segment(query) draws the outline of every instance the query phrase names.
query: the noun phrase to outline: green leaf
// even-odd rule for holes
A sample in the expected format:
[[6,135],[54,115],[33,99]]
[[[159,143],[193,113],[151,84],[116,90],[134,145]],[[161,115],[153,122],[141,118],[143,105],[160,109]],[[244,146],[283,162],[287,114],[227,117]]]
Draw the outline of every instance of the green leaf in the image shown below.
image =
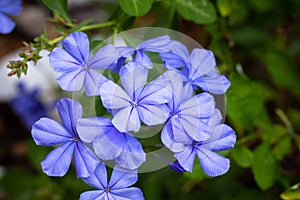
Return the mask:
[[251,167],[253,160],[253,153],[247,147],[239,145],[236,145],[231,151],[231,156],[232,154],[233,158],[237,164],[241,167],[248,168],[246,167]]
[[273,151],[275,156],[278,161],[279,159],[279,161],[283,159],[285,155],[286,155],[290,152],[291,144],[291,140],[289,136],[289,134],[287,138],[286,136],[285,138],[280,140],[276,146],[274,146]]
[[95,96],[95,105],[96,115],[98,116],[102,116],[104,115],[106,111],[105,107],[104,107],[102,102],[100,96]]
[[217,3],[217,8],[222,17],[226,17],[231,13],[232,9],[233,5],[232,7],[233,3],[232,0],[218,0]]
[[177,10],[181,16],[187,20],[193,21],[194,22],[198,24],[209,24],[215,22],[217,15],[216,16],[216,11],[214,5],[210,2],[206,0],[177,0],[176,2],[176,6]]
[[210,177],[206,175],[197,159],[196,158],[194,164],[193,168],[193,172],[192,173],[188,172],[186,172],[185,171],[184,176],[192,180],[196,180],[200,181],[206,179],[204,178],[208,178]]
[[128,14],[134,16],[140,16],[144,15],[151,9],[152,5],[152,0],[119,0],[120,5],[123,10]]
[[280,195],[281,198],[285,200],[293,200],[300,199],[300,183],[298,183],[294,185],[285,191]]
[[263,143],[257,147],[254,151],[254,157],[252,167],[252,171],[257,184],[263,190],[265,190],[272,186],[275,180],[277,169],[277,165],[276,161],[268,144],[267,143]]
[[58,16],[62,18],[68,22],[68,23],[72,23],[72,20],[70,16],[69,17],[68,6],[68,1],[66,0],[41,0],[43,4],[49,8],[54,14],[54,15]]

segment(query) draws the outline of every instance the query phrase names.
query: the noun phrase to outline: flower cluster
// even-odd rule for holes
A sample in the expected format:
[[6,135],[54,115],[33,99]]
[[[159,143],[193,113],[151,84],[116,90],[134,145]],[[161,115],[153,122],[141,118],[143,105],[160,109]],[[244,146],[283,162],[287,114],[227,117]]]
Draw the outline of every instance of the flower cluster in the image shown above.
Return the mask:
[[[76,32],[71,34],[61,42],[61,46],[54,49],[50,55],[50,62],[54,70],[63,74],[56,80],[64,91],[78,91],[83,87],[87,96],[100,96],[103,105],[111,117],[99,116],[82,117],[82,107],[79,102],[69,99],[61,99],[56,106],[63,124],[47,118],[42,118],[32,126],[32,136],[37,144],[50,146],[58,145],[42,162],[42,170],[50,176],[63,176],[69,168],[73,155],[77,176],[99,190],[86,192],[81,195],[80,199],[143,199],[143,194],[137,187],[126,188],[137,181],[137,169],[146,161],[146,154],[141,143],[134,135],[138,133],[142,126],[162,125],[161,136],[162,144],[172,152],[177,160],[169,164],[171,168],[181,172],[192,171],[196,154],[205,173],[210,176],[217,176],[226,173],[229,168],[229,160],[215,152],[232,148],[236,139],[234,131],[227,125],[221,123],[222,116],[216,106],[212,94],[225,94],[230,84],[226,78],[218,73],[215,67],[216,63],[212,52],[204,49],[194,49],[190,54],[185,45],[173,40],[167,35],[150,39],[140,43],[137,47],[106,45],[91,56],[88,37],[85,33]],[[164,72],[153,80],[149,80],[148,73],[154,66],[148,52],[154,53],[161,58]],[[115,166],[109,182],[107,182],[106,168],[102,162],[113,161]],[[105,75],[107,70],[114,74],[118,77],[119,83]]]

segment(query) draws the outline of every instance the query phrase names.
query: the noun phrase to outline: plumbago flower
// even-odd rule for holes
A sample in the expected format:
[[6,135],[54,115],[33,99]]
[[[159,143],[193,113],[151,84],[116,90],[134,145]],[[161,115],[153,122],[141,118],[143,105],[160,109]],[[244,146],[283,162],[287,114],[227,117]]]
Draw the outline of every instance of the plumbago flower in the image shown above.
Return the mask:
[[119,131],[115,128],[110,119],[105,118],[101,117],[93,117],[91,118],[79,119],[77,123],[77,127],[78,133],[80,137],[83,141],[92,145],[96,155],[100,158],[104,160],[113,160],[120,166],[124,168],[131,169],[135,169],[139,167],[146,159],[146,155],[139,141],[133,136],[129,133]]
[[134,187],[127,187],[132,185],[137,182],[138,178],[136,171],[124,171],[124,169],[120,169],[119,167],[115,167],[113,171],[109,183],[107,180],[107,174],[105,166],[103,163],[100,163],[93,174],[87,178],[82,178],[86,183],[91,186],[98,189],[98,190],[89,191],[85,192],[80,195],[80,200],[115,200],[142,200],[144,199],[142,191],[138,188]]
[[164,123],[168,117],[165,104],[171,99],[171,89],[168,87],[169,83],[167,80],[159,79],[152,81],[145,86],[148,74],[148,69],[138,63],[130,62],[120,69],[120,79],[123,89],[115,83],[109,80],[103,83],[99,90],[100,90],[100,94],[104,107],[113,111],[114,116],[112,122],[117,129],[121,132],[135,131],[136,132],[140,129],[141,121],[150,126]]
[[178,73],[182,74],[186,81],[192,85],[200,88],[205,91],[215,94],[224,94],[230,86],[229,80],[223,75],[219,75],[215,67],[216,65],[215,59],[212,52],[208,50],[203,49],[195,48],[190,55],[186,46],[181,43],[177,41],[174,41],[171,46],[171,52],[164,52],[160,53],[160,57],[161,57],[163,61],[165,66],[169,69],[177,69]]
[[82,113],[82,109],[81,105],[77,102],[66,98],[62,98],[57,104],[57,109],[63,124],[62,125],[51,119],[47,118],[42,118],[33,125],[32,130],[32,136],[37,145],[50,146],[56,145],[60,145],[50,152],[45,159],[41,163],[43,171],[50,176],[64,176],[68,170],[72,159],[72,155],[74,154],[74,162],[77,174],[77,177],[88,177],[95,169],[99,162],[98,158],[95,155],[87,146],[83,143],[78,135],[76,128],[76,123],[79,118],[81,118]]
[[22,9],[22,1],[20,0],[0,0],[0,34],[6,34],[11,33],[15,26],[15,22],[12,21],[8,16],[8,15],[12,16],[20,14],[20,13]]
[[99,72],[96,70],[104,70],[110,65],[116,61],[119,56],[118,52],[114,46],[109,44],[100,49],[95,55],[90,58],[89,42],[88,37],[85,33],[81,32],[73,32],[66,37],[61,43],[63,47],[58,47],[53,50],[50,55],[50,63],[54,70],[58,72],[64,72],[60,77],[58,77],[57,81],[61,88],[66,91],[77,91],[81,89],[82,85],[84,85],[85,91],[88,96],[99,95],[99,90],[98,92],[99,85],[107,79]]
[[114,72],[118,73],[120,69],[128,58],[133,57],[132,62],[136,62],[144,66],[149,69],[153,67],[152,62],[148,55],[144,52],[168,52],[170,49],[170,45],[172,41],[169,36],[165,35],[166,36],[163,36],[152,38],[140,43],[136,48],[134,48],[130,46],[120,46],[116,47],[118,51],[120,56],[116,65],[112,65],[111,68]]

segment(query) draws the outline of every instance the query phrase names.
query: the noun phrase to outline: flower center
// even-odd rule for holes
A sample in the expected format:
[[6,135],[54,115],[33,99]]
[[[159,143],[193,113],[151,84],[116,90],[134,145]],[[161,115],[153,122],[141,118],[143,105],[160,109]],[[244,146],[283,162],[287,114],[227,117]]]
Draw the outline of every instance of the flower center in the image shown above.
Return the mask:
[[137,102],[133,102],[132,105],[133,107],[137,107],[138,106]]
[[75,136],[75,138],[74,136],[71,140],[75,142],[78,142],[79,138]]
[[110,188],[106,188],[105,191],[107,193],[111,192],[110,191]]

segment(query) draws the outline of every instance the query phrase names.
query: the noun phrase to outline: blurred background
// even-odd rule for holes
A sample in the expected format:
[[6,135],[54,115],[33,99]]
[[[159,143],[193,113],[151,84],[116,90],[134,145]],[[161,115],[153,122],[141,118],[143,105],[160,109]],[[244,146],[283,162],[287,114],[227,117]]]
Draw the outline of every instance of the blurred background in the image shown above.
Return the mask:
[[[121,25],[121,31],[137,27],[157,26],[176,30],[189,36],[198,42],[205,48],[212,50],[216,58],[219,71],[230,79],[232,85],[226,95],[227,111],[226,122],[236,130],[238,139],[234,149],[222,153],[231,159],[231,170],[221,177],[211,178],[205,176],[199,164],[195,164],[194,174],[186,173],[182,174],[172,171],[167,167],[151,173],[139,174],[139,180],[136,185],[143,190],[145,199],[154,200],[166,199],[175,200],[210,199],[223,200],[251,200],[300,199],[300,159],[300,9],[300,0],[215,0],[209,1],[214,8],[209,14],[215,15],[213,20],[202,21],[198,19],[197,10],[189,15],[189,8],[183,7],[176,1],[160,0],[154,2],[150,11],[141,17],[126,16],[126,20]],[[45,28],[49,37],[53,38],[57,36],[52,24],[48,19],[52,13],[38,0],[23,0],[23,9],[21,14],[12,18],[17,24],[14,31],[8,35],[0,35],[0,199],[24,200],[31,199],[78,199],[81,192],[92,189],[78,178],[77,180],[73,167],[64,178],[54,178],[46,176],[41,170],[40,163],[51,148],[36,146],[31,137],[30,131],[32,123],[43,116],[53,116],[55,105],[61,94],[55,81],[57,74],[52,71],[47,57],[48,51],[42,51],[43,59],[36,65],[29,63],[28,75],[19,78],[6,76],[9,71],[6,67],[9,61],[18,58],[18,53],[24,46],[23,41],[29,42],[41,34],[41,29]],[[68,2],[70,15],[79,22],[90,17],[96,22],[104,22],[116,17],[122,12],[117,0],[73,0]],[[102,32],[89,32],[93,34],[112,34],[110,29]]]

